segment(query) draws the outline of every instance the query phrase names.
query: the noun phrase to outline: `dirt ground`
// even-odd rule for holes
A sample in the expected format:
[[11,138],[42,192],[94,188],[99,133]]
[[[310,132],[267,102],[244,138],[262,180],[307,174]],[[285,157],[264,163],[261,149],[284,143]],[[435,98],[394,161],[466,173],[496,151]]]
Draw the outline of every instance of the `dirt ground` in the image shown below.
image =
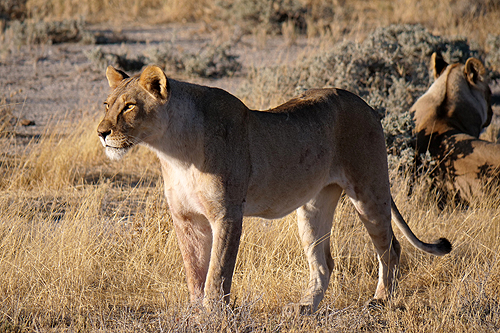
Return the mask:
[[[16,120],[24,120],[24,126],[19,121],[15,127],[16,141],[9,144],[11,148],[29,140],[43,132],[47,125],[59,123],[59,129],[66,129],[74,122],[87,116],[97,116],[103,109],[102,103],[109,91],[104,72],[96,71],[85,53],[97,47],[97,45],[67,44],[50,45],[31,45],[14,48],[0,55],[0,101],[6,104]],[[180,77],[193,82],[222,88],[236,94],[250,69],[293,61],[299,56],[314,47],[315,42],[299,37],[292,46],[282,38],[273,38],[267,37],[264,43],[251,36],[244,36],[233,51],[242,65],[242,70],[234,76],[217,79],[209,79]],[[139,55],[147,48],[165,41],[173,42],[178,49],[194,53],[206,43],[214,40],[214,32],[209,31],[201,24],[171,24],[167,25],[120,30],[119,33],[126,39],[125,43],[98,45],[105,52],[113,52],[131,57]],[[500,108],[495,104],[500,104],[500,84],[492,85],[496,121],[500,122]],[[110,33],[110,27],[102,26],[93,26],[90,30],[97,33]],[[179,78],[177,73],[166,73],[170,77]],[[4,146],[1,150],[10,149]],[[317,45],[322,42],[318,38]]]

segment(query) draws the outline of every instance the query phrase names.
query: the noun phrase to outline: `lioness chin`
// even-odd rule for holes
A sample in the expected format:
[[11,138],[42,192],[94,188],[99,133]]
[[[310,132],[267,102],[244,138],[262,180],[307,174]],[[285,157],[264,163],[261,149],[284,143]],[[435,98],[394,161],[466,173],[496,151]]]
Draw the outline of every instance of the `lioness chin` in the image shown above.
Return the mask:
[[434,244],[423,243],[414,235],[401,216],[391,198],[384,136],[377,115],[362,99],[347,91],[332,89],[311,90],[276,108],[265,111],[250,110],[238,99],[225,91],[169,79],[158,66],[148,66],[139,76],[131,77],[109,66],[106,73],[112,91],[105,103],[107,112],[96,130],[109,157],[117,158],[135,144],[144,144],[156,152],[161,163],[165,192],[183,258],[191,302],[202,302],[208,306],[222,295],[228,301],[242,227],[243,216],[255,216],[272,219],[282,217],[297,209],[299,235],[310,267],[309,284],[295,310],[302,312],[315,312],[327,288],[334,264],[330,251],[329,240],[335,208],[343,190],[355,206],[372,240],[379,259],[379,279],[374,298],[383,301],[389,296],[400,256],[400,246],[391,228],[391,213],[397,225],[412,244],[421,250],[436,255],[450,253],[451,245],[444,237]]

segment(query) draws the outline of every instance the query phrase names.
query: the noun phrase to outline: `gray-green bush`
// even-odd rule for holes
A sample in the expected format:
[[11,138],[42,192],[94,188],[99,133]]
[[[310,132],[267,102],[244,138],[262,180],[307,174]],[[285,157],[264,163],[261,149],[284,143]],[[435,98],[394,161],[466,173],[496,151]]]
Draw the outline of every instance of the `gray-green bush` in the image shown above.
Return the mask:
[[26,18],[27,14],[26,4],[27,0],[2,0],[0,3],[0,19],[7,19],[5,20],[14,19],[22,19]]
[[196,75],[201,77],[214,78],[225,76],[231,76],[241,69],[241,64],[237,60],[238,56],[233,55],[229,52],[232,46],[230,42],[219,45],[206,44],[197,54],[190,54],[184,55],[181,59],[186,73]]
[[292,21],[300,33],[306,31],[307,18],[310,16],[309,9],[297,0],[267,0],[261,1],[229,0],[220,0],[216,2],[216,7],[220,9],[216,18],[223,22],[229,22],[234,25],[238,25],[247,31],[258,26],[264,29],[271,34],[277,34],[281,33],[282,24],[288,21]]
[[93,34],[84,28],[84,24],[83,20],[70,20],[46,22],[42,21],[33,21],[28,20],[24,21],[12,21],[9,26],[6,32],[8,38],[16,45],[45,44],[55,44],[69,42],[79,42],[87,44],[91,44],[95,43],[95,38]]
[[219,78],[225,76],[231,76],[241,69],[241,63],[237,60],[238,56],[231,54],[231,49],[234,45],[230,42],[224,43],[219,45],[207,44],[197,53],[181,53],[169,42],[164,42],[158,46],[152,47],[146,50],[144,54],[136,57],[129,57],[104,51],[98,47],[86,53],[87,57],[91,62],[94,69],[98,71],[103,71],[109,64],[126,71],[137,71],[147,64],[155,64],[161,67],[166,71],[183,72],[188,75],[210,78]]
[[124,55],[107,52],[103,51],[101,47],[97,47],[93,49],[86,52],[85,53],[92,66],[95,71],[101,72],[105,72],[108,65],[128,71],[137,71],[141,69],[146,63],[145,57],[141,56],[131,58]]
[[500,75],[498,73],[500,70],[500,35],[489,35],[486,40],[486,46],[488,50],[488,53],[486,57],[486,66],[494,70],[496,70],[491,77],[495,79],[499,79]]

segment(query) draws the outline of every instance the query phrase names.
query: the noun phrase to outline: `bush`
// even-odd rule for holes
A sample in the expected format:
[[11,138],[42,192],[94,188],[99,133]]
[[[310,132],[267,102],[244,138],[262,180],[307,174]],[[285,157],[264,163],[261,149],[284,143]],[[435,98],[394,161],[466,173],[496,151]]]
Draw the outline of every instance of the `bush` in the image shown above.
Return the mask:
[[44,44],[54,44],[70,42],[80,42],[88,44],[92,44],[95,43],[95,38],[92,33],[91,33],[83,28],[84,22],[81,20],[66,20],[62,21],[47,22],[41,21],[36,22],[28,21],[14,21],[10,23],[6,33],[8,39],[12,40],[15,45]]
[[168,72],[172,71],[175,72],[182,71],[185,69],[184,64],[182,58],[178,53],[174,46],[171,42],[163,42],[159,46],[150,48],[146,50],[146,56],[149,63],[155,64],[161,67]]
[[27,0],[2,0],[0,3],[0,19],[12,20],[15,19],[26,19],[27,13],[26,4]]
[[102,71],[109,65],[128,71],[138,71],[146,64],[155,64],[159,66],[167,72],[184,72],[185,74],[208,78],[219,78],[225,76],[231,76],[241,69],[241,63],[237,61],[238,56],[232,55],[230,51],[234,45],[231,41],[218,45],[206,44],[198,54],[188,53],[179,53],[169,41],[161,44],[157,47],[153,47],[146,50],[145,54],[134,58],[129,58],[125,55],[121,55],[103,52],[101,48],[97,48],[86,53],[87,57],[91,62],[95,70]]
[[489,35],[486,40],[486,46],[488,50],[488,53],[486,57],[486,66],[491,68],[495,71],[493,74],[492,79],[499,79],[500,75],[497,74],[500,70],[500,35],[492,36],[494,35]]
[[229,52],[232,46],[229,42],[218,46],[210,44],[205,45],[198,54],[191,54],[185,55],[181,58],[185,72],[188,74],[193,74],[201,77],[212,78],[218,78],[224,76],[231,76],[241,69],[241,64],[237,60],[238,56],[233,55]]
[[308,17],[308,9],[298,0],[270,0],[256,1],[234,0],[220,0],[215,4],[219,10],[218,19],[225,23],[229,22],[233,25],[241,25],[248,30],[252,30],[255,26],[260,26],[267,30],[270,34],[276,34],[281,33],[282,24],[289,21],[293,22],[299,32],[305,33],[306,29],[306,17]]
[[146,63],[145,57],[140,56],[136,58],[129,58],[125,55],[121,55],[113,53],[107,53],[103,51],[100,47],[97,47],[85,53],[85,54],[91,63],[93,69],[99,72],[104,72],[109,65],[114,67],[119,68],[125,71],[137,71],[141,69]]

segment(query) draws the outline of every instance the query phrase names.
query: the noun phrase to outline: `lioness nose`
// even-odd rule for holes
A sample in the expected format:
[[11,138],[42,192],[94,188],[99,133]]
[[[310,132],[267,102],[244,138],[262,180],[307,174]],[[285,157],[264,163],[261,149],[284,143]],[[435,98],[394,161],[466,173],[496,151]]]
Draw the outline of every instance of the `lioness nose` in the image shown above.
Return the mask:
[[98,129],[97,131],[99,136],[104,140],[110,133],[111,135],[111,130],[102,130]]

